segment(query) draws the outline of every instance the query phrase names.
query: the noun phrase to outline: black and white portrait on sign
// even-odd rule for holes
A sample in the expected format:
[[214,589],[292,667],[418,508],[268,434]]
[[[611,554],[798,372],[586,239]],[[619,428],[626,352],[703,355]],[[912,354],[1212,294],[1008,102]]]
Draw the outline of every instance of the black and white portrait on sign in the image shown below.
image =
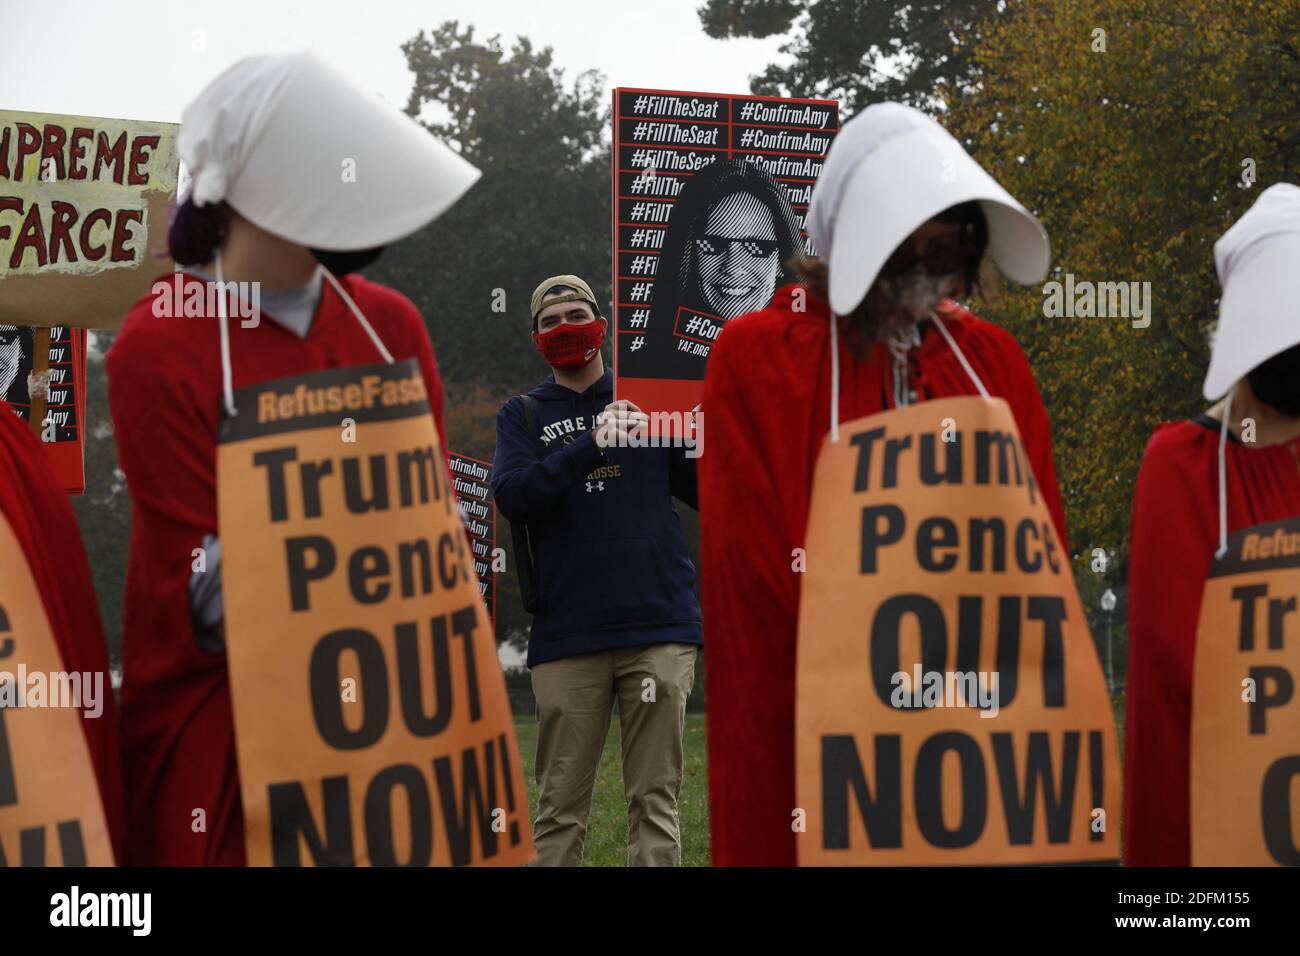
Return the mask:
[[0,399],[15,405],[26,406],[29,402],[27,377],[31,370],[34,347],[33,331],[29,328],[0,325]]
[[786,266],[790,259],[804,248],[800,228],[783,187],[767,171],[742,158],[716,161],[689,178],[678,196],[671,213],[651,299],[651,310],[643,349],[627,354],[619,373],[681,379],[699,378],[711,344],[727,321],[767,306],[776,288],[795,279]]

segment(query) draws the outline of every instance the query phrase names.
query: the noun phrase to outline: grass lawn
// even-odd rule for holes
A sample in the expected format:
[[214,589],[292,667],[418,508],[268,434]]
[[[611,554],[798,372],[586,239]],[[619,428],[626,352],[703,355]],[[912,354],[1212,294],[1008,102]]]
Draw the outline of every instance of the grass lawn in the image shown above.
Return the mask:
[[[622,785],[620,724],[615,714],[605,746],[596,780],[584,854],[584,866],[626,866],[627,814]],[[682,839],[682,864],[690,866],[710,865],[707,793],[707,762],[704,713],[687,713],[686,718],[684,779],[679,804]],[[537,725],[534,716],[516,715],[514,719],[528,786],[531,815],[535,819],[537,793],[534,771]],[[1124,736],[1124,707],[1122,693],[1112,696],[1122,761]]]
[[[627,861],[627,811],[623,791],[621,755],[621,725],[615,714],[598,769],[584,851],[584,866],[625,866]],[[682,837],[682,866],[708,866],[710,862],[707,798],[707,766],[704,713],[688,713],[686,717],[684,778],[679,803],[679,815]],[[537,790],[534,774],[537,727],[536,718],[530,715],[516,715],[514,719],[528,790],[532,819],[536,817]]]

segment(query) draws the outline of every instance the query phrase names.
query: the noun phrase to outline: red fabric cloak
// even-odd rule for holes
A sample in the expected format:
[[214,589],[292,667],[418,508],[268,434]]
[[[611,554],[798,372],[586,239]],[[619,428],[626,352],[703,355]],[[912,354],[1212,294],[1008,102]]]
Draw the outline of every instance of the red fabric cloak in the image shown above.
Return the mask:
[[5,402],[0,400],[0,511],[13,530],[35,581],[65,670],[104,674],[104,709],[98,718],[81,717],[117,862],[122,862],[125,821],[118,733],[118,716],[109,678],[109,659],[92,577],[75,514],[61,481],[56,477],[36,436]]
[[[705,449],[700,461],[701,567],[708,691],[708,740],[712,854],[714,865],[794,865],[796,861],[794,753],[796,639],[800,576],[792,571],[792,549],[803,546],[816,456],[829,429],[830,373],[828,302],[805,289],[807,311],[793,309],[796,284],[780,289],[767,309],[730,321],[710,354],[704,391]],[[990,394],[1007,399],[1065,551],[1069,553],[1051,448],[1050,423],[1024,352],[1009,333],[949,303],[940,316]],[[840,421],[847,422],[890,408],[892,358],[879,343],[867,363],[856,359],[840,335]],[[912,377],[920,399],[979,394],[938,329],[930,325],[916,354]]]
[[[153,291],[133,307],[108,354],[109,395],[119,457],[132,499],[132,529],[124,606],[122,718],[128,823],[127,863],[139,865],[243,865],[245,858],[242,810],[225,654],[210,654],[199,648],[192,626],[188,596],[193,551],[207,534],[218,534],[215,465],[222,386],[217,317],[155,317]],[[384,361],[338,294],[326,283],[314,322],[303,340],[265,316],[257,327],[242,328],[238,317],[228,320],[234,388],[311,371]],[[445,451],[443,391],[430,340],[418,310],[402,294],[354,275],[339,279],[395,359],[417,357],[427,386],[429,404]],[[203,809],[207,830],[195,833],[196,810]],[[186,283],[204,280],[186,275]]]
[[[1129,656],[1126,701],[1124,856],[1126,865],[1190,866],[1189,776],[1193,658],[1205,579],[1219,542],[1218,478],[1219,423],[1204,418],[1160,425],[1148,443],[1137,480],[1131,522],[1128,615]],[[1300,439],[1269,446],[1249,448],[1230,437],[1226,450],[1228,532],[1300,514]]]

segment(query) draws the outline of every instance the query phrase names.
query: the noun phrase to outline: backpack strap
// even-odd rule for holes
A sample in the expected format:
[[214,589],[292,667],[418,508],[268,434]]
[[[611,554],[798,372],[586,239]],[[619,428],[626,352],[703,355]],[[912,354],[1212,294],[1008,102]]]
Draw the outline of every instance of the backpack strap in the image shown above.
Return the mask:
[[532,434],[536,437],[540,435],[540,431],[536,411],[536,401],[531,395],[523,394],[519,396],[522,400],[526,426],[530,434]]

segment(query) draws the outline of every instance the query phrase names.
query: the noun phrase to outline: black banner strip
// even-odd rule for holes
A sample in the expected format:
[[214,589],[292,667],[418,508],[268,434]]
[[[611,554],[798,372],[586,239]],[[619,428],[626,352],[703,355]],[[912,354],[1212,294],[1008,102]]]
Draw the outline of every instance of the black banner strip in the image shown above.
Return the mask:
[[1212,578],[1287,568],[1300,567],[1300,515],[1240,530],[1229,536],[1227,553],[1220,559],[1213,560],[1208,576]]
[[344,419],[351,419],[358,424],[397,420],[427,414],[429,410],[426,387],[417,360],[411,357],[391,364],[379,363],[316,371],[268,381],[236,390],[234,396],[237,415],[232,417],[224,412],[218,441],[224,444],[289,432],[340,426]]

